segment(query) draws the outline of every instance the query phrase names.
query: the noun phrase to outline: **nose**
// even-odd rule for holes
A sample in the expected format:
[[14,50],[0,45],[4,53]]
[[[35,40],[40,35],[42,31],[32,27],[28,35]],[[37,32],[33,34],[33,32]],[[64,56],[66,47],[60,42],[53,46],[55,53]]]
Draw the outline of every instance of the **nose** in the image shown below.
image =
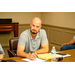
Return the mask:
[[36,31],[36,26],[34,28]]

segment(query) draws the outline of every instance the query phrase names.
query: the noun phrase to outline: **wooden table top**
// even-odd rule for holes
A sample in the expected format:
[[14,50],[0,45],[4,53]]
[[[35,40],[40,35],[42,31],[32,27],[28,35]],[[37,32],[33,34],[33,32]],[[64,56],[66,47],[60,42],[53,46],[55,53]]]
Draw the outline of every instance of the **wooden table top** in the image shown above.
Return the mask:
[[64,59],[60,62],[75,62],[75,49],[70,50],[61,51],[59,51],[67,54],[70,54],[71,56],[72,57],[68,57],[62,58]]
[[[58,61],[56,62],[75,62],[75,49],[73,49],[71,50],[59,51],[60,52],[68,54],[72,55],[70,56],[72,57],[66,57],[62,59],[64,60]],[[4,60],[7,60],[12,59],[16,61],[17,62],[28,62],[21,59],[24,59],[21,57],[12,57],[10,58],[4,58]],[[45,61],[47,62],[51,62],[51,60],[47,60],[49,61]]]

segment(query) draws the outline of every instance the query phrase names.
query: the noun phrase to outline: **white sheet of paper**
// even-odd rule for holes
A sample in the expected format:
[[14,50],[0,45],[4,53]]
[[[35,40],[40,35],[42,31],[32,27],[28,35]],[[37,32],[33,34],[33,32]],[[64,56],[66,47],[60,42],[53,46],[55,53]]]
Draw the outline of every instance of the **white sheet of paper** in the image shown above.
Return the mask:
[[[68,57],[72,55],[66,54],[67,55],[62,55],[56,54],[56,56],[61,57]],[[55,53],[59,53],[61,52],[57,52]],[[51,53],[50,52],[50,54],[51,54]]]
[[42,59],[36,58],[35,60],[31,60],[27,58],[23,58],[25,59],[21,59],[23,60],[31,62],[42,62],[47,61]]

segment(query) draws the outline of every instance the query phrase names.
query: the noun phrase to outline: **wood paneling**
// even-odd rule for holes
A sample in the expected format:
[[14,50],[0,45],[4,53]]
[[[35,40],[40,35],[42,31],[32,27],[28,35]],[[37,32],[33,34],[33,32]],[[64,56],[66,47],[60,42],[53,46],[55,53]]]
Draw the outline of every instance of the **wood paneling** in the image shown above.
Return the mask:
[[[56,50],[60,50],[62,44],[69,41],[71,39],[72,39],[75,34],[75,29],[71,29],[73,28],[69,29],[71,28],[60,27],[49,25],[44,25],[43,23],[43,29],[48,30],[47,31],[47,34],[49,42],[49,47],[51,52],[52,45],[53,46],[55,46]],[[46,26],[46,29],[45,28]]]
[[64,40],[62,41],[67,42],[75,36],[75,31],[71,30],[65,30],[64,33]]
[[61,44],[62,40],[61,42],[62,36],[62,30],[61,29],[51,28],[51,41],[50,42],[58,45],[62,45]]
[[30,28],[29,24],[21,24],[23,25],[19,25],[19,37],[21,33],[26,30]]

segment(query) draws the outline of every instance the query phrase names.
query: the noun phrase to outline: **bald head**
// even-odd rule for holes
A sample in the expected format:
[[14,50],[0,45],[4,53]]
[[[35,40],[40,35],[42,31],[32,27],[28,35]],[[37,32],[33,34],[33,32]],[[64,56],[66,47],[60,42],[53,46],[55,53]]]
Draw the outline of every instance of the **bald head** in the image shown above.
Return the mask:
[[30,22],[31,33],[33,34],[37,34],[41,27],[41,19],[37,17],[33,18],[33,19],[31,23]]
[[41,19],[37,17],[35,17],[34,19],[33,17],[32,23],[41,25]]

